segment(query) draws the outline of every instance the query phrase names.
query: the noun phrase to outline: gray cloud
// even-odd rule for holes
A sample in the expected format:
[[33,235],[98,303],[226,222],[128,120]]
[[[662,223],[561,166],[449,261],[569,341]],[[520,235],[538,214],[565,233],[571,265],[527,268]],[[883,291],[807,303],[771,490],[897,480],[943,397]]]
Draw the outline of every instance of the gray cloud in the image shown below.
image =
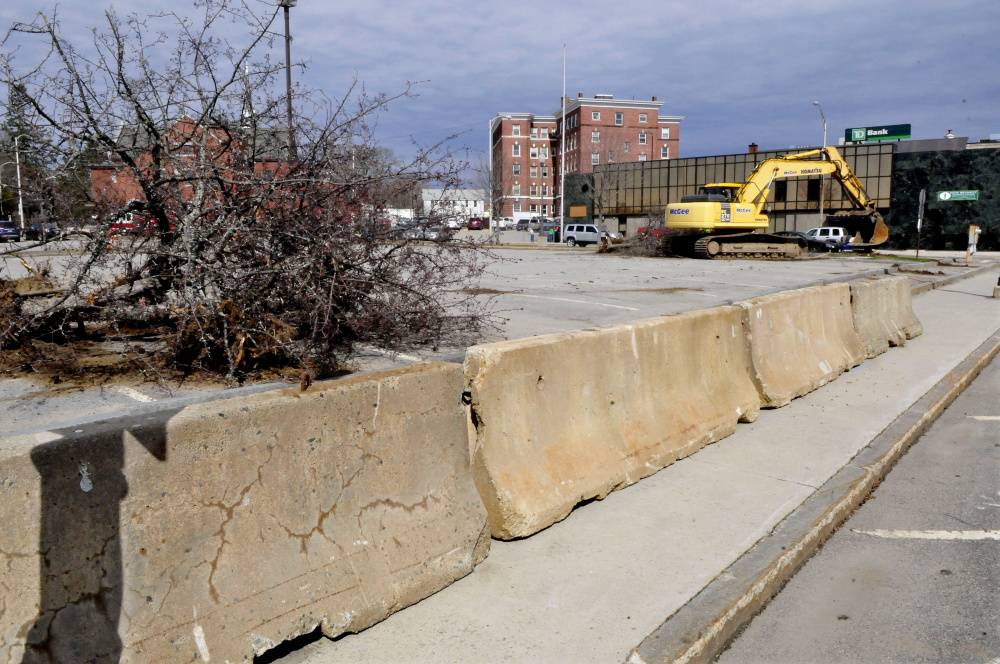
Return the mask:
[[[568,94],[612,93],[621,98],[661,98],[664,113],[684,115],[680,152],[686,156],[744,151],[751,140],[768,149],[820,143],[823,128],[813,100],[821,100],[829,122],[829,142],[836,143],[846,127],[911,122],[916,139],[942,136],[948,128],[975,140],[1000,131],[1000,80],[995,71],[1000,58],[1000,4],[992,0],[955,0],[949,3],[926,3],[904,0],[803,2],[799,0],[670,2],[641,0],[612,3],[583,0],[573,3],[515,0],[505,3],[376,0],[365,3],[302,1],[292,10],[293,56],[308,60],[303,82],[338,97],[356,73],[371,91],[395,92],[409,81],[421,81],[418,99],[399,101],[379,118],[379,129],[389,147],[405,152],[409,135],[425,143],[466,130],[456,143],[485,151],[487,121],[499,111],[553,112],[557,107],[562,84],[562,44],[566,43]],[[100,22],[91,2],[67,0],[59,5],[66,29],[85,38],[84,27]],[[2,23],[27,19],[40,4],[31,2],[0,8]],[[159,0],[122,0],[116,4],[120,11],[179,7]],[[283,57],[276,43],[273,58]]]

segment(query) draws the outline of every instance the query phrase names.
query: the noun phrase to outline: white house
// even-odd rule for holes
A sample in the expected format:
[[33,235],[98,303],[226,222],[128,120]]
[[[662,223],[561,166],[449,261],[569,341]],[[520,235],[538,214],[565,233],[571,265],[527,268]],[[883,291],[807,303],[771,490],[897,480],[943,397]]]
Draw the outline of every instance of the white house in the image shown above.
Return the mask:
[[422,189],[421,196],[423,204],[423,215],[428,216],[432,215],[445,218],[453,218],[463,224],[467,221],[469,217],[486,216],[486,194],[484,190],[478,189]]

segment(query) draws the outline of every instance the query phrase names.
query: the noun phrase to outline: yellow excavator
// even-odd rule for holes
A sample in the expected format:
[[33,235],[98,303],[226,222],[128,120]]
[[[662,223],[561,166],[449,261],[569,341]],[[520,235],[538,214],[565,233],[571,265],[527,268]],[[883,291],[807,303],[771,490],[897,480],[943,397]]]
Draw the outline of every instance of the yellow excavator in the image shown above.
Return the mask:
[[839,183],[856,209],[827,216],[827,224],[846,228],[854,246],[863,250],[885,242],[888,237],[888,228],[860,183],[836,148],[832,146],[765,160],[758,165],[744,183],[713,183],[700,188],[698,194],[683,196],[680,203],[668,205],[665,215],[666,235],[663,242],[671,252],[702,258],[794,258],[807,252],[807,242],[799,237],[788,237],[766,234],[769,220],[763,208],[774,180],[824,174],[830,175]]

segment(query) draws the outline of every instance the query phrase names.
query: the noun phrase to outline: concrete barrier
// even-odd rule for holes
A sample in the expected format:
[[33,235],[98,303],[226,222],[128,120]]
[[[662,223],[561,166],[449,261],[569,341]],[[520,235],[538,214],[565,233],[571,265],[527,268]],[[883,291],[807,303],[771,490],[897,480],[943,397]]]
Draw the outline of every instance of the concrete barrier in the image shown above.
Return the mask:
[[867,358],[872,358],[888,350],[890,346],[902,346],[906,339],[911,339],[922,334],[923,328],[912,309],[910,281],[905,275],[868,280],[850,281],[852,313],[855,327],[865,346]]
[[739,308],[728,306],[602,328],[490,344],[469,348],[465,363],[472,418],[476,428],[473,461],[476,484],[487,507],[492,535],[506,539],[528,536],[566,517],[575,505],[633,483],[708,444],[732,434],[739,419],[752,422],[759,410],[758,396],[748,377]]
[[0,440],[0,519],[5,526],[0,569],[0,661],[49,662],[241,662],[319,626],[328,637],[362,629],[466,576],[486,554],[489,544],[486,515],[469,472],[467,414],[462,402],[462,365],[435,363],[318,384],[303,393],[298,387],[197,405],[179,410]]
[[760,395],[760,405],[764,407],[779,407],[822,386],[865,360],[865,348],[854,327],[851,308],[850,287],[845,283],[792,290],[738,302],[743,312],[743,324],[749,343],[751,377]]

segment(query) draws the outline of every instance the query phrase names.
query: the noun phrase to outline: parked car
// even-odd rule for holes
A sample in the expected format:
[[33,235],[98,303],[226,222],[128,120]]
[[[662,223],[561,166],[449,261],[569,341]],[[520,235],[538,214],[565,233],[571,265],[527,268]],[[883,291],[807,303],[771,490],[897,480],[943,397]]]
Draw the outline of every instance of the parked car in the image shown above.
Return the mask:
[[76,236],[93,237],[95,231],[94,227],[80,223],[69,223],[62,228],[61,237],[67,238]]
[[7,242],[16,242],[20,240],[20,230],[16,222],[10,221],[4,221],[0,220],[0,241]]
[[54,223],[35,223],[26,228],[22,239],[30,241],[47,241],[56,238],[60,235],[60,228]]
[[502,217],[497,219],[497,226],[501,229],[505,229],[514,228],[516,224],[512,217]]
[[482,230],[486,224],[486,220],[481,217],[470,217],[467,223],[468,230]]
[[597,224],[589,223],[571,223],[566,225],[565,236],[565,242],[569,247],[578,246],[585,246],[589,244],[597,244],[601,241],[603,234]]
[[839,227],[820,227],[809,229],[806,233],[806,237],[816,239],[822,241],[831,241],[837,246],[831,251],[842,251],[845,244],[851,239],[845,228]]
[[440,226],[432,226],[424,228],[422,239],[438,242],[443,241],[448,241],[451,237],[451,231],[449,228]]
[[515,230],[522,231],[528,230],[529,223],[528,219],[521,219],[516,222],[515,226]]
[[826,252],[839,251],[838,243],[834,240],[821,240],[815,237],[811,237],[803,233],[795,231],[779,231],[772,234],[780,237],[797,237],[806,240],[808,244],[808,250],[811,252]]
[[545,217],[531,217],[528,223],[528,228],[534,230],[540,230],[543,223],[551,223],[554,221]]
[[[127,212],[123,214],[115,220],[110,229],[111,235],[130,234],[155,233],[159,231],[157,222],[148,211],[142,211],[140,212]],[[174,223],[170,220],[170,230],[175,231]]]

